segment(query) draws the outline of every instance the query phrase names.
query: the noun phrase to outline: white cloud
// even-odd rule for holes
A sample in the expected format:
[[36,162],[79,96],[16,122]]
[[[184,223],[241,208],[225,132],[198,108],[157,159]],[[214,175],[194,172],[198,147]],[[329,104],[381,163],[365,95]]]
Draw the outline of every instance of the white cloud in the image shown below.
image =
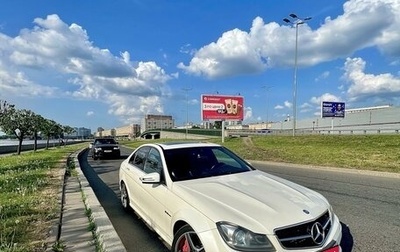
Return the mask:
[[15,71],[9,68],[10,67],[2,63],[0,58],[0,88],[2,95],[27,97],[28,96],[35,96],[50,97],[55,95],[59,90],[55,87],[43,86],[36,83],[30,80],[24,73],[19,71]]
[[[400,28],[400,2],[396,0],[351,0],[344,3],[343,8],[343,14],[334,19],[328,17],[322,25],[316,30],[311,30],[307,23],[299,26],[299,44],[298,65],[310,66],[340,58],[344,58],[359,50],[369,47],[376,47],[387,56],[394,57],[400,56]],[[210,78],[217,78],[237,75],[258,73],[270,67],[289,66],[293,65],[294,46],[295,42],[294,27],[278,24],[274,22],[265,24],[261,17],[256,17],[249,32],[236,29],[225,32],[218,40],[198,49],[187,66],[182,62],[177,65],[188,74],[201,75]]]
[[329,77],[330,73],[329,71],[325,71],[316,78],[315,79],[316,82],[318,82],[324,79],[327,79]]
[[[274,107],[275,110],[282,110],[287,111],[288,109],[292,109],[293,106],[291,102],[287,101],[286,100],[283,104],[279,104]],[[284,112],[285,114],[282,115],[286,116],[286,114],[288,112]],[[282,116],[281,114],[280,116]]]
[[193,55],[197,52],[196,51],[194,48],[193,50],[191,44],[187,44],[185,45],[180,48],[180,52],[186,54]]
[[386,103],[386,104],[399,99],[400,95],[400,76],[395,76],[389,73],[385,73],[376,75],[370,74],[365,73],[365,67],[366,63],[363,59],[359,58],[347,58],[344,67],[345,72],[343,76],[349,86],[347,90],[347,96],[350,101],[371,100],[376,103]]
[[319,107],[323,101],[334,102],[342,102],[343,100],[341,98],[329,93],[325,93],[318,97],[313,97],[310,99],[310,103]]
[[245,111],[244,117],[244,121],[249,120],[251,120],[253,116],[253,112],[251,107],[245,107],[244,113]]
[[292,108],[292,106],[293,106],[291,102],[287,101],[285,101],[284,104],[285,107],[288,108]]
[[[203,75],[209,78],[215,78],[232,75],[232,73],[241,74],[257,72],[264,70],[267,66],[264,58],[260,56],[260,48],[255,43],[258,39],[257,37],[253,37],[253,34],[242,31],[238,29],[234,29],[223,34],[216,43],[212,43],[204,47],[197,51],[188,66],[184,65],[182,62],[178,64],[178,67],[189,73],[196,75]],[[258,27],[263,26],[264,24],[261,18],[256,18],[253,22],[253,26]],[[278,27],[278,24],[272,24],[273,27]],[[259,35],[255,33],[254,36]]]
[[188,99],[188,104],[192,105],[196,105],[199,104],[199,100],[197,99],[190,99],[189,101]]
[[91,116],[95,114],[94,113],[93,111],[88,111],[87,114],[87,116]]
[[[56,15],[50,15],[45,18],[36,18],[34,22],[35,26],[31,29],[22,29],[18,36],[12,38],[0,33],[0,80],[0,85],[3,95],[58,96],[68,96],[83,99],[96,99],[108,103],[110,107],[110,113],[123,117],[132,117],[140,115],[142,109],[131,109],[132,100],[137,105],[141,105],[136,101],[147,101],[163,95],[168,95],[168,88],[164,86],[170,79],[178,77],[168,74],[154,62],[132,62],[129,52],[122,52],[117,56],[113,55],[109,50],[96,47],[89,39],[87,32],[80,26],[76,24],[67,25]],[[49,78],[56,75],[61,76],[68,80],[61,84],[45,85],[50,82]],[[154,108],[151,102],[148,107],[149,111]]]
[[305,103],[301,105],[300,108],[300,112],[302,113],[306,113],[312,111],[313,107],[312,105],[308,103]]
[[106,102],[110,105],[110,109],[108,111],[109,114],[117,115],[119,117],[122,124],[130,124],[139,122],[145,115],[153,112],[162,113],[163,109],[161,105],[161,100],[159,96],[136,97],[135,100],[131,97],[118,94],[110,94]]
[[307,112],[314,111],[313,115],[318,116],[321,114],[321,104],[323,101],[332,102],[344,102],[344,100],[340,97],[338,97],[332,94],[328,93],[325,93],[318,97],[313,97],[308,101],[311,103],[306,103],[302,105],[302,112]]

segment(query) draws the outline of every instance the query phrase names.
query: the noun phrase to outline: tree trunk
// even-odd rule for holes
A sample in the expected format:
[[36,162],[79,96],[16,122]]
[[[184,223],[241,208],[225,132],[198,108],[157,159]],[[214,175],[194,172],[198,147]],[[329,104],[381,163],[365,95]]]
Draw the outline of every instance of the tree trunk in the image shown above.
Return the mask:
[[17,150],[17,155],[20,155],[22,149],[23,135],[21,134],[22,135],[18,137],[19,142]]
[[34,134],[34,148],[33,149],[35,153],[37,149],[37,135],[38,135],[36,131]]

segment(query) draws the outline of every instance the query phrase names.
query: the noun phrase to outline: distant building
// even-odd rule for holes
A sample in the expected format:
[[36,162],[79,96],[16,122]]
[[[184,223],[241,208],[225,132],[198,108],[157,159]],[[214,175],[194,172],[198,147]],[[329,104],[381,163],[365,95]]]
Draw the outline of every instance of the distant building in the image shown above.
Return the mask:
[[[298,120],[296,123],[296,131],[302,132],[300,131],[335,132],[351,132],[355,133],[362,132],[382,132],[380,133],[389,132],[398,132],[400,128],[400,107],[396,107],[388,105],[384,106],[379,106],[362,108],[346,109],[344,118],[324,118],[318,117]],[[270,129],[275,130],[291,130],[293,126],[293,122],[284,120],[286,121],[271,123]]]
[[65,134],[64,136],[65,138],[80,139],[86,139],[91,137],[91,129],[86,128],[82,127],[75,127],[74,130],[74,132],[70,134]]
[[165,129],[169,129],[174,128],[174,120],[172,116],[166,115],[151,115],[149,114],[144,117],[141,124],[141,132],[144,132],[148,130],[157,129],[161,129],[159,130]]
[[131,124],[131,125],[119,127],[115,129],[115,136],[120,137],[134,138],[138,136],[140,133],[140,125],[138,124]]
[[131,124],[129,125],[123,126],[111,129],[104,130],[104,129],[100,127],[97,129],[102,129],[97,131],[95,135],[97,137],[125,137],[130,139],[133,138],[137,137],[140,133],[140,125],[136,124]]

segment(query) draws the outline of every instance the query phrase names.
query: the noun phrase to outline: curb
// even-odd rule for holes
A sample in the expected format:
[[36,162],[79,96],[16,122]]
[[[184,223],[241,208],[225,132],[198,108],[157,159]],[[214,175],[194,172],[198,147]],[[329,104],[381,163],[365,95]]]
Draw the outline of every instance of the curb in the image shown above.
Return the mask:
[[333,167],[328,166],[308,165],[280,162],[268,161],[246,160],[250,163],[253,164],[257,164],[283,165],[300,169],[305,169],[326,170],[324,171],[329,170],[335,172],[339,172],[353,174],[360,174],[378,177],[382,177],[395,178],[400,179],[400,173],[386,172],[382,171],[364,170],[347,168]]
[[78,173],[78,178],[84,197],[83,201],[87,208],[91,210],[91,215],[92,219],[96,226],[95,233],[97,235],[102,251],[109,252],[122,252],[126,251],[120,238],[115,230],[104,209],[101,205],[96,196],[94,192],[82,171],[79,162],[79,157],[87,148],[79,151],[74,155],[75,168]]
[[[68,156],[67,160],[73,159],[76,172],[77,170],[78,175],[77,177],[80,189],[82,192],[82,203],[85,209],[90,209],[91,215],[87,217],[95,224],[96,228],[93,233],[98,238],[99,251],[106,252],[127,252],[121,240],[115,230],[104,209],[98,200],[94,192],[82,171],[79,162],[79,156],[87,149],[85,148]],[[56,219],[52,221],[52,226],[49,231],[49,235],[46,241],[47,246],[45,251],[49,252],[53,252],[53,246],[60,240],[63,221],[66,181],[66,174],[67,166],[65,165],[62,169],[62,173],[59,177],[61,182],[58,194],[58,202],[60,206],[60,214]],[[93,238],[93,243],[95,242],[95,238]]]

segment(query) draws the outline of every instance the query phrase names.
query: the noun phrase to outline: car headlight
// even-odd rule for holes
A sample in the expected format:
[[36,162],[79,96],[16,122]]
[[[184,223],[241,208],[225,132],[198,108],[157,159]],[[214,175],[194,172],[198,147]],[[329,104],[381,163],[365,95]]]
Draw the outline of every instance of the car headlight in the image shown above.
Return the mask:
[[113,147],[114,150],[118,150],[119,149],[118,145],[117,147]]
[[244,228],[230,223],[224,222],[218,222],[217,225],[218,230],[223,239],[227,244],[231,248],[242,251],[275,251],[274,247],[268,239],[266,235],[254,233]]
[[97,152],[102,150],[102,148],[98,147],[96,147],[95,150]]

